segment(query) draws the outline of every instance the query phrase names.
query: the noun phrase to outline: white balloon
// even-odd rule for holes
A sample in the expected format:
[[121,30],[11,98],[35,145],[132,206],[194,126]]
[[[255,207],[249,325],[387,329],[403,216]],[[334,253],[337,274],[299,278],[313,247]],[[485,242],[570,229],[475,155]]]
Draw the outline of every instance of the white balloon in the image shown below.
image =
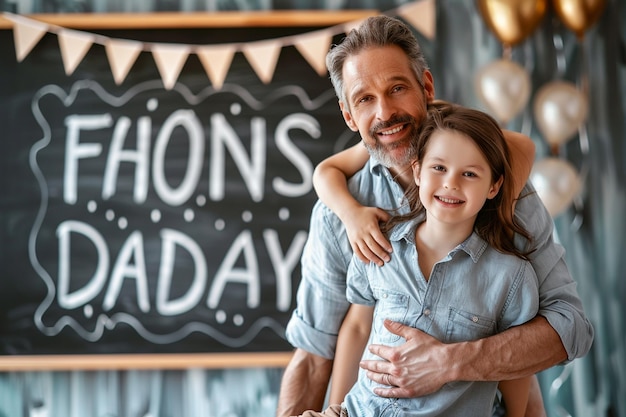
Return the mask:
[[530,179],[539,196],[549,212],[554,218],[567,209],[571,204],[580,191],[582,186],[579,175],[571,163],[562,159],[551,157],[542,160],[535,163],[530,174]]
[[586,98],[582,92],[572,83],[564,81],[553,81],[541,87],[537,92],[534,101],[534,114],[539,129],[548,143],[551,145],[556,146],[563,144],[574,135],[585,120],[588,112],[588,103]]
[[531,88],[531,81],[528,72],[520,65],[510,60],[501,59],[492,62],[479,70],[476,75],[475,80],[475,88],[478,96],[487,107],[495,119],[497,119],[503,126],[507,123],[521,111],[526,105],[529,99]]

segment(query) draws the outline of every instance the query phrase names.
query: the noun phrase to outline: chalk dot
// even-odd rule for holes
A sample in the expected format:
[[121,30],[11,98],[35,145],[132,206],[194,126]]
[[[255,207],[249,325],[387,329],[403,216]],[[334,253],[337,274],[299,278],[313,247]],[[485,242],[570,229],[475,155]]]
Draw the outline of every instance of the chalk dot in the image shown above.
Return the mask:
[[252,221],[253,216],[251,212],[246,210],[242,214],[242,220],[247,223],[248,223],[251,221]]
[[105,214],[105,218],[109,221],[111,221],[115,219],[115,214],[113,210],[109,209],[110,210],[107,210]]
[[219,323],[223,323],[225,322],[227,317],[226,313],[222,310],[218,310],[220,311],[217,311],[215,317],[217,322]]
[[126,218],[124,217],[120,217],[118,220],[118,227],[123,230],[127,228],[128,224],[128,222]]
[[203,207],[206,203],[206,197],[203,195],[198,195],[196,198],[196,203],[199,207]]
[[290,217],[290,212],[288,208],[284,208],[284,207],[280,209],[278,214],[280,219],[284,221],[288,220]]
[[186,209],[184,212],[183,216],[186,222],[192,222],[195,216],[195,214],[193,210],[191,209]]
[[241,105],[238,103],[233,103],[230,107],[230,111],[232,115],[239,115],[241,112]]
[[84,306],[83,311],[84,314],[86,318],[91,318],[93,315],[93,309],[91,305],[88,304]]
[[150,111],[155,111],[158,107],[158,101],[156,98],[152,98],[148,100],[147,105],[147,109]]
[[233,323],[237,326],[241,326],[244,322],[244,317],[239,314],[238,314],[233,317]]
[[159,222],[161,218],[161,214],[160,210],[157,209],[153,209],[151,212],[150,216],[153,223],[157,223]]
[[95,212],[97,208],[97,204],[95,201],[91,200],[87,203],[87,209],[90,213],[94,213]]
[[216,230],[220,231],[224,229],[225,227],[225,221],[222,219],[217,219],[215,222],[214,226]]

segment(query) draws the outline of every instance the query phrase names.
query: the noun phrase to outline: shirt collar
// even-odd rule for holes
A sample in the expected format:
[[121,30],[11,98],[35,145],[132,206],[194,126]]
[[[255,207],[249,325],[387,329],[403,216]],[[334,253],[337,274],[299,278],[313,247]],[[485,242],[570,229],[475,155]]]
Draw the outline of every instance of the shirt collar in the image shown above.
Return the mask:
[[[459,251],[464,251],[471,257],[473,262],[476,263],[488,247],[488,243],[475,232],[473,232],[468,238],[449,253],[450,257],[454,256],[455,253]],[[425,213],[422,213],[415,218],[395,226],[389,234],[389,241],[395,241],[406,240],[414,245],[415,243],[415,233],[417,226],[425,220]]]
[[371,174],[383,172],[386,170],[388,171],[388,168],[381,163],[376,159],[374,157],[370,156],[369,161],[369,169]]

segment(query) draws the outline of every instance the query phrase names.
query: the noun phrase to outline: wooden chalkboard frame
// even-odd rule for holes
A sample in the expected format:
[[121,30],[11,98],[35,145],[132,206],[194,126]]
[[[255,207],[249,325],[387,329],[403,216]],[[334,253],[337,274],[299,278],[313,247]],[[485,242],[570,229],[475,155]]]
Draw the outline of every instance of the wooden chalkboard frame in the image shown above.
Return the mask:
[[[42,22],[67,28],[87,30],[126,29],[134,30],[149,29],[206,28],[285,27],[327,27],[352,21],[357,21],[379,13],[375,10],[358,10],[336,11],[305,10],[301,11],[187,13],[174,13],[164,12],[145,14],[141,13],[125,14],[110,13],[102,14],[33,14],[25,16]],[[222,368],[285,367],[291,358],[292,352],[252,352],[250,353],[175,353],[137,354],[86,354],[0,355],[0,371],[24,371],[107,370],[148,369],[181,369],[197,367],[210,369]],[[13,28],[12,22],[0,15],[0,30]]]
[[[102,14],[86,13],[58,14],[31,14],[26,17],[46,23],[74,29],[142,29],[189,28],[267,27],[298,27],[331,26],[352,21],[357,21],[373,15],[380,12],[370,9],[362,10],[333,11],[317,10],[295,11],[224,12],[190,13],[161,12],[149,13],[106,13]],[[0,16],[0,29],[9,29],[13,26],[10,20]]]
[[0,356],[0,371],[5,372],[55,371],[78,370],[126,370],[130,369],[141,370],[150,370],[155,369],[164,370],[194,368],[216,369],[233,368],[253,368],[257,367],[272,368],[281,368],[286,366],[292,356],[291,352],[270,352],[268,353],[209,353],[155,354],[95,354],[73,355],[14,355]]

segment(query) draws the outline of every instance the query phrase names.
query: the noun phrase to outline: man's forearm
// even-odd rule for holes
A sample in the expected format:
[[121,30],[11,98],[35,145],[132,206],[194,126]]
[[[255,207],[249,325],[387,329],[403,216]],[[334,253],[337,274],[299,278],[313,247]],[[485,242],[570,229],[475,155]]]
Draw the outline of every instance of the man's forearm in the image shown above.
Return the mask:
[[506,331],[490,337],[470,342],[465,342],[453,344],[447,346],[449,358],[457,358],[451,361],[453,380],[474,381],[499,381],[519,378],[531,375],[567,360],[567,355],[559,336],[544,317],[539,316],[524,325],[511,328]]
[[296,349],[292,358],[285,370],[282,379],[276,415],[278,417],[286,417],[299,415],[306,410],[321,410],[325,398],[332,369],[332,361],[309,353],[300,349]]

